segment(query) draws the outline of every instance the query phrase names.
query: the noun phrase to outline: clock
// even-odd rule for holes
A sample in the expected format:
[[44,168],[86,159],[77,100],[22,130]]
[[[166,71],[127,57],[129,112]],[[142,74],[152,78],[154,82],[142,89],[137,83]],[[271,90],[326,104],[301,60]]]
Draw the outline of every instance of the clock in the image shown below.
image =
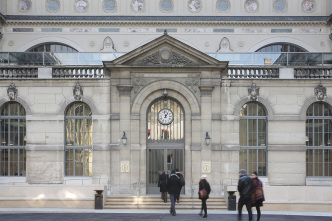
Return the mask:
[[160,110],[158,114],[158,120],[161,124],[166,125],[168,125],[173,122],[174,118],[174,114],[173,113],[170,109],[165,108],[161,110]]

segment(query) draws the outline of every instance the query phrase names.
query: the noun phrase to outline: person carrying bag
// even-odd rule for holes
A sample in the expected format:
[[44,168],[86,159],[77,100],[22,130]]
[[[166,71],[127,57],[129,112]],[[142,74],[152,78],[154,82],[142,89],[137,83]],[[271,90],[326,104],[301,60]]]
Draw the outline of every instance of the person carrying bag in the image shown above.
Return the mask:
[[203,218],[207,218],[207,208],[206,201],[209,197],[211,190],[209,183],[206,181],[207,175],[205,174],[201,176],[201,179],[199,183],[199,199],[203,200],[202,201],[202,205],[201,210],[199,214],[201,217],[204,209],[204,214]]

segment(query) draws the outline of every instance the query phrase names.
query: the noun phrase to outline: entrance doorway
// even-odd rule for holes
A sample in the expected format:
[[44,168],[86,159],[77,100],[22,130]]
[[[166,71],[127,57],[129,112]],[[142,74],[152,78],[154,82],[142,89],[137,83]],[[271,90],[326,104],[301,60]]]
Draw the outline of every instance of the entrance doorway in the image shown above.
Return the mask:
[[172,170],[179,169],[180,174],[184,174],[184,149],[170,149],[164,148],[162,149],[148,149],[148,191],[146,191],[150,194],[157,194],[161,192],[158,185],[159,176],[164,170],[168,177],[169,177]]
[[169,177],[172,170],[179,169],[179,172],[185,176],[184,171],[185,160],[184,153],[184,113],[183,108],[177,100],[164,96],[152,102],[147,111],[147,186],[147,194],[159,194],[160,190],[158,186],[159,176],[164,171]]

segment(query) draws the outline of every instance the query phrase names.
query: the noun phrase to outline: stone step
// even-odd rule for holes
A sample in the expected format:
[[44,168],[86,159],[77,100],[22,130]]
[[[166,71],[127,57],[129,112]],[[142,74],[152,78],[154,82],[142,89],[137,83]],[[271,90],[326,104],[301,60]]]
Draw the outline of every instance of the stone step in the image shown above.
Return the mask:
[[[111,196],[107,197],[105,204],[104,209],[162,209],[169,209],[170,205],[170,199],[166,204],[162,201],[159,195],[153,196],[140,196],[138,201],[138,196]],[[189,196],[180,196],[180,203],[176,203],[176,209],[201,209],[201,201],[197,198],[192,198]],[[227,210],[226,203],[224,197],[210,197],[207,202],[208,209],[217,210]]]
[[[156,205],[143,205],[139,204],[141,205],[128,205],[124,206],[116,205],[109,206],[111,205],[106,205],[105,204],[104,209],[166,209],[166,210],[170,208],[170,205],[166,204],[162,206]],[[176,209],[185,209],[189,210],[194,209],[200,209],[201,207],[201,205],[188,206],[182,206],[178,204],[176,204]],[[225,206],[212,206],[208,204],[207,205],[208,209],[211,210],[227,210],[227,207]]]

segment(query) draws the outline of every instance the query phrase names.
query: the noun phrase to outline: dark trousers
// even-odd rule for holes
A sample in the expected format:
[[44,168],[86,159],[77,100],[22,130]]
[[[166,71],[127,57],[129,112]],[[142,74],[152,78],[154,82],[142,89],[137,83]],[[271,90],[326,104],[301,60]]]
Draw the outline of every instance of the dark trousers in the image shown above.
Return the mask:
[[171,205],[170,212],[173,213],[171,214],[176,213],[175,208],[175,199],[176,201],[175,197],[176,199],[176,194],[170,194]]
[[180,192],[177,194],[176,199],[178,202],[179,200],[182,187],[180,187]]
[[252,221],[252,217],[251,200],[251,195],[240,195],[239,201],[238,204],[238,219],[241,220],[242,213],[242,209],[245,204],[248,212],[249,217],[249,221]]
[[257,216],[257,221],[259,221],[261,216],[260,206],[256,206]]
[[204,214],[207,215],[207,204],[206,203],[207,199],[201,199],[202,201],[201,211],[200,213],[201,215],[204,209]]

